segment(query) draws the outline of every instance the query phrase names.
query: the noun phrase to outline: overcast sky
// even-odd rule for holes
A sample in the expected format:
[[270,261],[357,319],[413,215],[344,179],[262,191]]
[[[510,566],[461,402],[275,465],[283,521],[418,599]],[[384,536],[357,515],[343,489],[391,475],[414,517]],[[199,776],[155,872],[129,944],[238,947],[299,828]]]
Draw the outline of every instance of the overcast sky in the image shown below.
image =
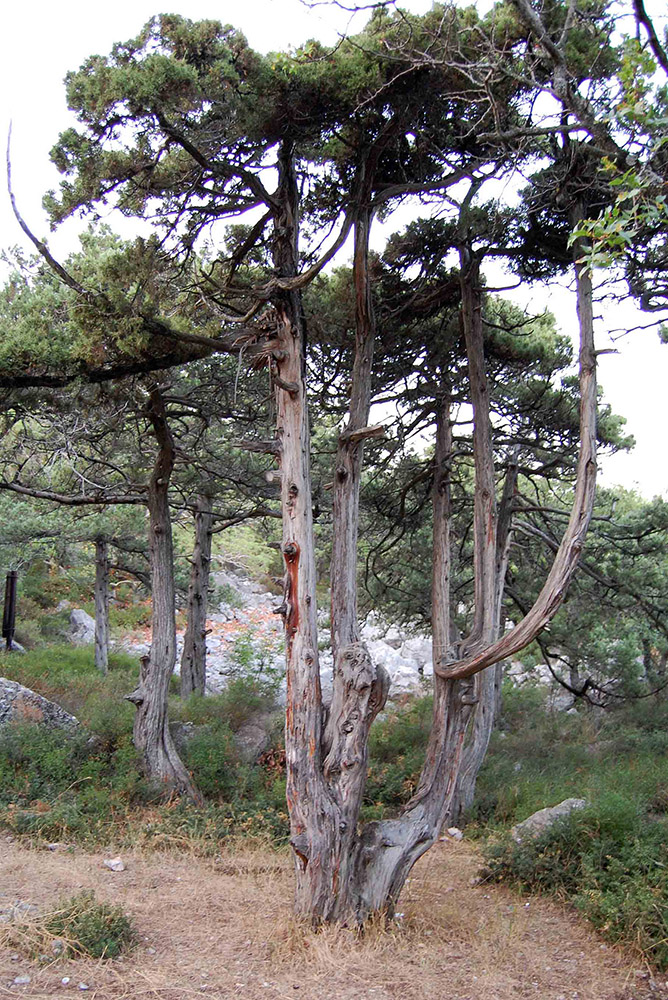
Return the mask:
[[[0,127],[5,137],[10,119],[13,123],[12,151],[14,188],[23,214],[37,235],[46,236],[48,228],[40,203],[44,191],[57,185],[59,177],[47,157],[60,131],[70,123],[62,81],[67,71],[78,68],[88,55],[108,53],[113,42],[131,39],[154,13],[177,12],[194,19],[215,18],[242,28],[252,46],[264,51],[298,45],[312,36],[331,43],[349,27],[350,17],[339,9],[321,5],[310,11],[297,0],[245,0],[241,5],[222,0],[122,0],[98,5],[80,0],[33,0],[4,9],[0,27]],[[668,346],[661,346],[655,331],[633,333],[612,343],[605,330],[648,321],[630,305],[600,303],[596,346],[620,352],[600,357],[600,380],[612,409],[628,418],[627,428],[638,440],[632,455],[622,455],[602,461],[602,483],[635,487],[648,498],[658,493],[668,497],[668,449],[666,445],[666,406],[668,378]],[[561,286],[549,291],[537,286],[521,298],[537,310],[550,306],[563,330],[572,335],[577,331],[574,296]],[[0,247],[26,243],[11,213],[3,183],[0,195]],[[73,227],[66,225],[49,239],[56,253],[65,254],[73,247]],[[430,6],[429,0],[411,0],[403,5],[421,13]]]

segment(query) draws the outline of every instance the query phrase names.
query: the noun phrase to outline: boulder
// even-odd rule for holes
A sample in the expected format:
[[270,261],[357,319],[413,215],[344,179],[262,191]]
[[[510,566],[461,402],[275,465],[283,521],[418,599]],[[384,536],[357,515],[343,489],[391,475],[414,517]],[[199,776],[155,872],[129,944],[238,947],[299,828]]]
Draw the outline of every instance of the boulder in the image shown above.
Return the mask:
[[574,811],[586,808],[588,804],[585,799],[569,798],[552,807],[547,807],[536,812],[523,821],[512,828],[511,835],[515,841],[519,844],[526,840],[535,839],[541,835],[558,821],[568,816]]
[[41,723],[50,727],[72,731],[79,726],[78,720],[55,703],[50,701],[33,691],[11,680],[0,678],[0,726],[15,722],[30,722]]
[[91,644],[95,641],[95,620],[82,609],[74,609],[70,612],[70,624],[68,632],[68,639],[75,645],[79,646]]
[[275,721],[275,715],[264,713],[258,713],[242,724],[233,735],[235,745],[243,762],[251,764],[255,763],[262,753],[269,748],[270,740],[270,733]]
[[401,655],[407,659],[416,661],[420,670],[424,671],[427,664],[432,664],[432,671],[433,673],[432,652],[432,643],[431,638],[421,635],[415,635],[405,640],[400,649]]

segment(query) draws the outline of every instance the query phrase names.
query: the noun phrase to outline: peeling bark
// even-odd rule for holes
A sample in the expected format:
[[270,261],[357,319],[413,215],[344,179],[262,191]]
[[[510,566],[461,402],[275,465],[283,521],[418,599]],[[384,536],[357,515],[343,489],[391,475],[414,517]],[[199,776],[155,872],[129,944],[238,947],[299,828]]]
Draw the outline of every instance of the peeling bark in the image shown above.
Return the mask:
[[194,693],[204,696],[206,680],[206,624],[208,591],[209,585],[213,520],[211,495],[203,492],[198,498],[195,520],[195,540],[191,561],[191,569],[188,594],[187,621],[180,671],[181,685],[180,693],[182,698],[187,698]]
[[128,698],[137,707],[133,731],[135,748],[141,753],[147,778],[168,790],[182,792],[196,801],[202,800],[175,748],[168,726],[167,701],[169,682],[174,668],[176,649],[175,603],[172,536],[168,491],[175,458],[174,441],[167,421],[164,402],[158,388],[151,389],[147,412],[158,446],[158,450],[148,490],[150,560],[152,585],[152,642],[149,656],[142,657],[139,686]]
[[100,535],[95,541],[95,666],[105,675],[108,671],[109,600],[109,577],[108,544],[106,539]]

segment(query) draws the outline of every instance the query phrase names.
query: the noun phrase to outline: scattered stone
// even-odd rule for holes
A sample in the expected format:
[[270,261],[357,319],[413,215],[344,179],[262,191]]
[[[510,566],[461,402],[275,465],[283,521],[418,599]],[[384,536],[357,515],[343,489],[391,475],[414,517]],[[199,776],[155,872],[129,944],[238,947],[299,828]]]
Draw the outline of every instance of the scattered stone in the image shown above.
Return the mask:
[[584,809],[588,804],[585,799],[569,798],[556,805],[539,810],[511,829],[511,837],[520,845],[525,839],[535,839],[547,830],[559,820],[570,815],[573,811]]
[[61,846],[59,842],[54,842],[46,845],[46,849],[49,851],[54,852],[58,850]]
[[62,939],[54,938],[52,942],[51,947],[54,956],[58,956],[62,955],[65,949],[65,943]]
[[20,954],[16,953],[11,955],[11,961],[18,961],[20,956],[18,955]]
[[112,859],[107,859],[103,861],[103,865],[107,868],[113,872],[121,872],[125,871],[125,865],[120,856]]
[[21,975],[14,978],[13,984],[18,986],[30,984],[32,978],[28,975]]
[[82,982],[78,984],[78,987],[80,991],[86,991],[90,988],[88,984]]
[[463,838],[463,832],[459,828],[455,827],[451,827],[447,829],[447,833],[450,838],[457,841],[461,841]]
[[153,947],[149,947],[146,949],[147,953],[152,955],[156,954],[156,949]]
[[66,986],[70,983],[71,979],[69,976],[66,976],[61,979],[61,984]]

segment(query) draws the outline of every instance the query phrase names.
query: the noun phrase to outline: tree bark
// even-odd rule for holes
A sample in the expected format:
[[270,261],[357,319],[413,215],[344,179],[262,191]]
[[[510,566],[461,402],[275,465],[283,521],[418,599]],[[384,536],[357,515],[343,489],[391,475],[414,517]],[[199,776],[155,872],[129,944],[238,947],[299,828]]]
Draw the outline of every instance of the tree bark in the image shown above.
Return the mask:
[[206,629],[207,603],[210,573],[213,518],[212,511],[212,499],[210,493],[202,492],[198,498],[195,519],[195,541],[191,561],[191,569],[188,594],[187,621],[180,671],[181,683],[181,698],[187,698],[194,693],[204,696],[206,677]]
[[[596,434],[597,402],[596,371],[596,356],[593,331],[593,293],[590,273],[581,259],[584,248],[580,240],[574,243],[574,265],[577,293],[577,305],[580,333],[579,370],[580,374],[580,445],[573,505],[568,523],[546,581],[532,607],[518,625],[488,647],[460,658],[457,663],[448,664],[442,675],[449,677],[469,677],[525,648],[550,621],[562,603],[580,557],[595,500],[597,439]],[[572,225],[578,221],[579,216],[571,219]]]
[[105,675],[108,671],[109,600],[109,577],[108,544],[104,537],[100,536],[95,539],[95,565],[96,569],[95,580],[95,666]]
[[[273,355],[272,368],[276,389],[277,437],[279,441],[283,523],[282,552],[285,563],[284,606],[286,653],[286,758],[287,796],[296,878],[295,908],[297,913],[316,921],[329,918],[336,895],[338,874],[330,864],[332,832],[337,829],[335,804],[322,774],[322,707],[317,638],[315,571],[310,466],[310,440],[305,381],[305,350],[306,334],[299,290],[278,290],[273,300],[276,316],[278,345]],[[291,145],[285,142],[279,153],[279,178],[274,215],[274,264],[279,279],[296,276],[298,267],[299,196]]]
[[148,490],[149,525],[150,537],[149,541],[152,589],[152,641],[149,655],[142,658],[139,685],[128,698],[137,708],[134,724],[134,745],[141,754],[147,778],[167,790],[181,792],[200,803],[201,798],[176,750],[169,729],[167,707],[169,683],[174,668],[176,647],[175,604],[172,535],[168,491],[175,458],[174,442],[168,423],[164,403],[158,388],[152,388],[147,411],[158,446],[158,450]]
[[[475,696],[477,700],[474,710],[470,736],[466,746],[448,823],[458,824],[473,804],[477,777],[487,752],[500,706],[500,694],[503,675],[503,663],[498,663],[476,675]],[[498,515],[495,572],[495,617],[493,638],[497,638],[501,628],[501,609],[511,541],[512,509],[518,476],[517,453],[515,452],[508,465]]]

